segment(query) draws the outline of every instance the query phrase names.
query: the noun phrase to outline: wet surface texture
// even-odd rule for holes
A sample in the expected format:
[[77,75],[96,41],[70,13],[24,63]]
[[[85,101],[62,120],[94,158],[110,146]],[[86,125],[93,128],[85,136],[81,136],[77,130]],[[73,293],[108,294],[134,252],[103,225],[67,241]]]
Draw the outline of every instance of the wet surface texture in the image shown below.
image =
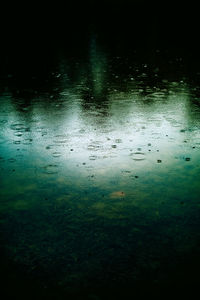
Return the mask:
[[13,72],[2,78],[0,90],[0,169],[1,174],[0,189],[0,218],[2,269],[6,284],[13,286],[14,293],[21,295],[25,285],[30,294],[38,295],[52,299],[65,299],[66,295],[71,295],[69,299],[113,299],[120,295],[122,300],[129,292],[133,297],[136,292],[142,292],[144,285],[147,292],[156,294],[176,286],[177,290],[185,285],[194,285],[198,283],[199,254],[200,236],[199,230],[200,188],[199,182],[200,174],[200,121],[199,86],[195,83],[199,80],[200,74],[196,69],[192,76],[185,68],[184,58],[178,56],[168,57],[156,50],[146,56],[136,53],[126,55],[121,52],[114,54],[100,44],[96,35],[91,35],[86,50],[82,56],[66,56],[61,52],[54,63],[45,70],[41,66],[32,73],[25,74]]

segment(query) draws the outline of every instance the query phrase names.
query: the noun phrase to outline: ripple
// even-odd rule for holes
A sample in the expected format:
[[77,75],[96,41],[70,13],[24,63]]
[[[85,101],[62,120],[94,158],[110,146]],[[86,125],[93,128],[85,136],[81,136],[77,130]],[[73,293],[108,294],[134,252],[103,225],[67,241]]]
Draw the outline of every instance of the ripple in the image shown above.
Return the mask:
[[89,160],[96,160],[98,157],[94,155],[90,155],[92,156],[89,156]]
[[100,145],[96,144],[91,144],[87,146],[87,149],[91,151],[98,151],[100,149]]
[[115,142],[118,143],[122,143],[122,139],[115,139]]
[[11,124],[10,129],[15,131],[18,132],[30,131],[31,130],[27,127],[23,125],[25,124],[21,123],[14,123],[16,124]]
[[130,156],[131,156],[133,160],[138,161],[146,160],[145,159],[145,154],[142,152],[134,152],[136,153],[131,153]]
[[16,160],[15,158],[14,158],[9,158],[8,161],[12,163],[17,161]]
[[33,140],[30,138],[26,138],[28,139],[24,139],[23,145],[31,145]]
[[49,164],[49,165],[42,167],[43,173],[46,174],[57,174],[58,172],[58,165],[53,164]]
[[15,141],[12,143],[16,144],[20,144],[22,142],[20,141]]
[[56,144],[64,144],[68,142],[67,136],[65,135],[57,135],[55,136],[54,137],[53,143],[54,142]]
[[61,152],[56,152],[52,153],[52,156],[56,158],[61,156]]

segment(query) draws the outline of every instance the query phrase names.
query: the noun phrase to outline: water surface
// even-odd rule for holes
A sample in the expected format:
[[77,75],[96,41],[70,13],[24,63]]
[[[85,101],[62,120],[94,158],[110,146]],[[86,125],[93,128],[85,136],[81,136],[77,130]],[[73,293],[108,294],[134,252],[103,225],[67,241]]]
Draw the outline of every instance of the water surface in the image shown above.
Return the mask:
[[[12,285],[15,293],[21,293],[26,286],[29,294],[46,296],[53,299],[61,299],[68,295],[82,299],[105,299],[140,292],[146,287],[147,292],[157,293],[160,289],[164,291],[174,286],[178,289],[182,289],[184,284],[196,284],[199,263],[198,257],[200,237],[199,233],[200,187],[199,183],[200,169],[200,120],[199,87],[187,72],[182,72],[184,63],[181,57],[166,60],[165,67],[153,59],[144,58],[137,60],[136,56],[114,55],[97,43],[96,36],[91,36],[86,53],[80,57],[69,57],[61,53],[54,64],[44,71],[42,67],[32,73],[17,75],[11,72],[2,80],[0,98],[0,166],[1,170],[0,195],[2,271],[7,285]],[[197,71],[193,77],[199,78]]]

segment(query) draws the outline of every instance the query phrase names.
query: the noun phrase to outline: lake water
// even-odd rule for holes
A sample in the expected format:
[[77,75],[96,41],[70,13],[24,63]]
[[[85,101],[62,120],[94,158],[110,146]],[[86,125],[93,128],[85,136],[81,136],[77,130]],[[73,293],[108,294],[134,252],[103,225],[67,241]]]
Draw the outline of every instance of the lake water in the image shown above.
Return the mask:
[[1,79],[0,96],[0,168],[1,172],[0,191],[0,216],[2,271],[7,294],[18,295],[28,295],[27,299],[41,295],[50,299],[76,299],[115,299],[119,294],[121,299],[129,299],[127,295],[133,296],[137,293],[163,293],[174,287],[181,290],[186,286],[193,287],[198,281],[200,238],[200,199],[200,122],[199,87],[196,83],[200,76],[197,69],[192,75],[185,66],[184,58],[177,56],[165,56],[157,50],[144,57],[136,52],[129,54],[109,52],[93,35],[89,40],[86,51],[81,55],[66,55],[62,51],[48,68],[38,63],[34,70],[24,65],[20,75],[12,71]]

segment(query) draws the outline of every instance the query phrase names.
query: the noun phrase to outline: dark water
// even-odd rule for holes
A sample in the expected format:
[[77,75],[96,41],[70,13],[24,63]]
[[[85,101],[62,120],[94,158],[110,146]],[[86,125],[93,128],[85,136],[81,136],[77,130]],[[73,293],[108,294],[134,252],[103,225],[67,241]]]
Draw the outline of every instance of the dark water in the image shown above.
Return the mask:
[[0,166],[1,174],[0,189],[1,273],[3,277],[2,286],[8,296],[17,296],[36,299],[131,299],[138,295],[164,295],[168,292],[192,291],[199,283],[200,215],[200,165],[200,130],[199,82],[200,74],[196,62],[183,52],[172,52],[154,47],[150,49],[116,45],[116,40],[109,43],[105,33],[106,43],[102,43],[102,36],[92,33],[80,44],[73,38],[74,48],[69,49],[66,45],[54,55],[46,55],[46,51],[39,57],[21,50],[4,62],[1,73],[0,96]]

